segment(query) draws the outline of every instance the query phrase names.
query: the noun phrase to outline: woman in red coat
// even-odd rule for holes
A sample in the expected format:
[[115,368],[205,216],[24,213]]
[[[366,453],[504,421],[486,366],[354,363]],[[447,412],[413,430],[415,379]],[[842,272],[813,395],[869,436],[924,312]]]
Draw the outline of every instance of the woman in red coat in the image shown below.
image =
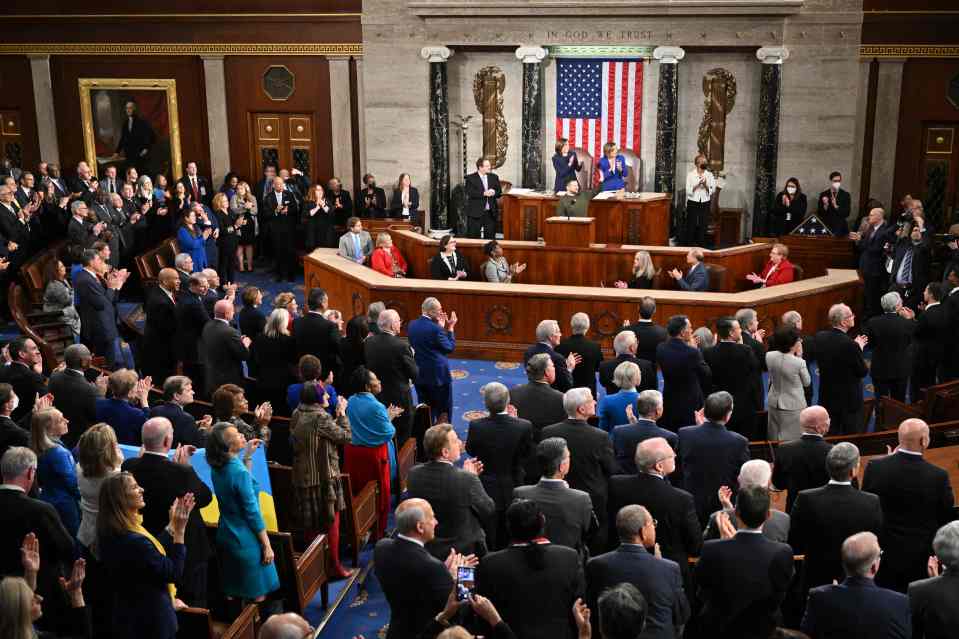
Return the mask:
[[407,268],[407,264],[405,260],[398,249],[393,245],[391,237],[388,233],[384,232],[377,235],[376,246],[371,255],[371,267],[375,270],[389,277],[402,278],[406,276]]
[[795,270],[793,265],[788,260],[788,247],[779,243],[774,244],[770,254],[770,258],[760,274],[750,273],[745,277],[751,282],[765,287],[792,282],[795,278]]

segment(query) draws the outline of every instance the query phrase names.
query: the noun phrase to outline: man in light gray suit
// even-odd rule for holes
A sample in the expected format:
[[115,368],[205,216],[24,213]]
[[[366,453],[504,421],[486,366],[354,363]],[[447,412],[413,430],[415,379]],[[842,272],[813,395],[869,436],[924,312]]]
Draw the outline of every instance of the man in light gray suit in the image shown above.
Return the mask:
[[536,503],[545,515],[545,533],[550,542],[572,548],[585,556],[588,541],[600,527],[593,511],[592,502],[587,492],[570,488],[564,479],[570,468],[570,452],[564,439],[559,437],[543,439],[537,446],[536,456],[541,466],[542,476],[537,484],[514,488],[513,499],[529,499]]
[[[769,488],[771,483],[772,469],[769,463],[764,460],[755,459],[742,464],[738,478],[739,491],[749,487]],[[762,535],[775,542],[786,543],[789,535],[790,523],[790,516],[784,512],[776,509],[770,508],[768,519],[762,524]],[[731,490],[723,485],[719,490],[719,498],[724,510],[712,513],[703,535],[703,540],[719,539],[721,535],[717,520],[718,512],[725,512],[729,517],[730,522],[738,531],[739,523],[735,515],[735,509],[731,501]]]
[[359,264],[362,264],[368,260],[373,250],[372,240],[369,232],[363,230],[362,221],[357,217],[350,217],[347,222],[348,232],[341,236],[339,243],[338,254]]

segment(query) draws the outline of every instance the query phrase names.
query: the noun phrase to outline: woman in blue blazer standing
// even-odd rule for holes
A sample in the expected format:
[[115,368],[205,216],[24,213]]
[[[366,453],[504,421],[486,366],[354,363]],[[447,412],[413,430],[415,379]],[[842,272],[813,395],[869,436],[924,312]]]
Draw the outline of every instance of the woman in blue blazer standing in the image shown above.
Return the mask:
[[555,153],[552,160],[556,176],[554,186],[554,192],[561,192],[566,190],[566,184],[572,179],[576,179],[576,172],[582,168],[582,166],[575,153],[571,151],[567,138],[559,138],[556,143],[555,148]]
[[262,440],[253,439],[248,442],[235,426],[225,421],[214,426],[207,443],[206,453],[211,472],[214,491],[219,505],[220,517],[216,540],[221,576],[222,589],[225,595],[258,602],[263,601],[266,595],[278,589],[280,585],[274,562],[274,555],[259,505],[259,485],[251,472],[253,452],[262,444]]
[[210,228],[204,229],[197,224],[196,213],[192,210],[187,210],[182,217],[177,233],[177,239],[179,246],[180,252],[189,254],[193,261],[193,272],[199,272],[207,267],[207,260],[205,248],[206,241],[212,232]]
[[97,524],[97,541],[105,572],[104,583],[110,584],[114,597],[112,635],[115,639],[175,639],[177,632],[176,608],[184,606],[176,597],[175,582],[181,577],[186,553],[184,535],[187,522],[194,505],[192,492],[174,500],[169,526],[159,537],[155,537],[143,527],[140,511],[145,505],[143,490],[130,472],[122,472],[105,478],[100,489]]
[[64,526],[72,537],[76,538],[80,523],[80,495],[74,460],[71,454],[60,442],[60,438],[68,432],[68,421],[59,410],[52,408],[37,410],[32,416],[31,427],[31,447],[38,457],[37,480],[41,491],[40,498],[53,506],[57,511]]
[[597,165],[602,180],[601,191],[613,191],[623,189],[626,187],[625,180],[628,176],[629,172],[629,168],[623,155],[619,154],[618,146],[613,142],[607,142],[603,147],[604,158],[600,159]]

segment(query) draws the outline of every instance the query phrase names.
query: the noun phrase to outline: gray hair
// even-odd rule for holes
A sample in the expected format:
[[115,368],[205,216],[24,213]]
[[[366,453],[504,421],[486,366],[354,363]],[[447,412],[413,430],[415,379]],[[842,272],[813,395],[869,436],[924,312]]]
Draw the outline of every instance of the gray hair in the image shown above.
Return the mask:
[[861,532],[848,537],[841,546],[841,558],[845,572],[849,576],[867,576],[874,561],[878,558],[880,551],[877,536],[871,532]]
[[758,318],[755,310],[750,308],[742,308],[737,311],[734,318],[739,322],[742,329],[747,331],[749,330],[748,326]]
[[888,313],[895,312],[902,304],[902,299],[899,293],[891,290],[882,296],[880,302],[883,311]]
[[642,530],[646,525],[649,518],[649,512],[643,506],[636,504],[631,504],[621,508],[616,515],[615,524],[618,536],[621,542],[628,542],[640,535]]
[[0,460],[0,474],[5,482],[11,481],[21,476],[31,468],[37,468],[37,456],[31,449],[26,447],[15,446],[8,449]]
[[556,320],[548,319],[540,321],[536,328],[535,333],[536,340],[539,342],[545,342],[549,341],[551,336],[560,330],[558,322]]
[[441,305],[437,298],[433,297],[427,297],[422,303],[421,307],[421,311],[425,314],[429,312],[437,309],[441,307]]
[[146,450],[160,450],[168,433],[172,433],[173,429],[171,421],[164,417],[154,417],[145,421],[141,430],[141,436],[143,445]]
[[540,381],[544,379],[546,370],[551,360],[549,354],[545,353],[540,353],[531,357],[526,364],[526,370],[528,378],[532,381]]
[[614,371],[613,377],[613,381],[616,386],[622,390],[633,389],[641,382],[641,371],[638,365],[633,362],[626,361],[619,364]]
[[70,209],[72,215],[76,215],[78,210],[82,207],[86,206],[85,201],[77,199],[71,204]]
[[848,307],[845,304],[840,303],[832,305],[829,309],[827,316],[831,326],[838,326],[847,316]]
[[264,327],[264,335],[269,338],[276,338],[282,336],[286,336],[290,335],[289,328],[289,312],[283,308],[277,308],[272,311],[268,317]]
[[64,361],[67,367],[76,370],[80,369],[85,361],[89,362],[92,357],[92,354],[88,347],[82,344],[70,344],[64,351]]
[[941,527],[937,532],[933,541],[933,549],[935,554],[943,565],[951,572],[955,571],[959,571],[959,521],[954,521]]
[[396,528],[398,533],[406,535],[416,532],[418,524],[426,519],[426,514],[424,509],[418,506],[410,506],[395,515]]
[[509,392],[506,386],[498,382],[491,382],[482,387],[481,392],[483,396],[485,405],[491,415],[497,414],[506,410],[510,400]]
[[620,332],[614,337],[613,344],[613,348],[614,352],[617,356],[628,352],[631,346],[637,343],[637,339],[635,333],[629,330]]
[[708,327],[703,326],[696,329],[693,334],[694,338],[697,340],[700,350],[704,350],[711,347],[715,344],[715,337]]
[[373,302],[368,306],[367,317],[369,323],[376,323],[380,314],[386,309],[385,303],[381,301],[376,301],[378,302]]
[[800,324],[802,320],[802,316],[798,311],[794,310],[790,310],[783,314],[780,322],[784,325],[795,329]]
[[572,317],[570,321],[571,333],[575,335],[585,335],[588,331],[590,327],[590,319],[587,313],[581,312],[577,312]]
[[181,270],[185,270],[185,266],[188,260],[192,261],[192,257],[186,253],[180,253],[175,256],[174,260],[174,264],[177,269]]
[[391,330],[394,318],[399,319],[399,315],[397,311],[390,309],[381,311],[377,319],[377,324],[381,331],[387,331]]
[[705,399],[704,411],[706,419],[713,421],[718,421],[724,419],[733,410],[734,402],[732,395],[726,391],[719,391],[711,394]]
[[557,473],[568,451],[568,446],[566,440],[561,437],[551,437],[543,440],[537,445],[536,452],[536,458],[542,472],[543,477],[550,478]]
[[661,392],[657,390],[645,390],[639,393],[637,400],[637,416],[642,417],[651,417],[655,415],[658,410],[663,404],[663,396]]
[[563,398],[563,403],[564,409],[570,418],[575,418],[580,407],[593,399],[590,388],[577,387],[566,391]]
[[738,482],[741,489],[750,486],[768,488],[771,479],[772,469],[770,465],[767,461],[759,459],[753,459],[748,461],[741,466],[738,478]]
[[634,456],[634,461],[636,466],[639,471],[646,472],[650,471],[655,465],[664,459],[663,454],[663,450],[671,450],[667,441],[661,437],[655,437],[643,441],[638,444]]
[[831,479],[837,481],[849,481],[856,467],[860,460],[860,453],[858,449],[854,444],[847,442],[840,442],[831,448],[827,454],[826,461],[826,466],[827,472]]

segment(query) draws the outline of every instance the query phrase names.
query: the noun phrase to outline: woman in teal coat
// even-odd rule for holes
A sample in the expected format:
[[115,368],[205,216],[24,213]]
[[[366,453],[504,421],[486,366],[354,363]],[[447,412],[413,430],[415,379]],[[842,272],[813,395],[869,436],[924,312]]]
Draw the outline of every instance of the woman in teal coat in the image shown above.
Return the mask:
[[223,593],[229,596],[259,602],[280,586],[273,553],[259,505],[259,484],[250,472],[253,452],[262,444],[262,439],[247,440],[232,424],[220,422],[213,428],[206,447],[207,460],[211,468],[212,482],[220,513],[216,541]]

